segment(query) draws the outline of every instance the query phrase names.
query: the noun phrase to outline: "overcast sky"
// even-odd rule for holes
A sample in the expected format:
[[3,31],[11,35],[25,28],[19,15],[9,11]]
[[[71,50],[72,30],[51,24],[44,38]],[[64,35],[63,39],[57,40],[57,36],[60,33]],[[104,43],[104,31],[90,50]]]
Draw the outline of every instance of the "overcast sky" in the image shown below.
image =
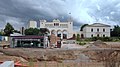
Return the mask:
[[[74,28],[75,30],[79,30],[80,25],[87,23],[92,23],[99,22],[112,25],[120,24],[120,0],[0,0],[0,28],[3,28],[7,22],[10,22],[15,28],[19,29],[21,27],[26,25],[30,19],[38,20],[41,19],[45,19],[49,21],[53,20],[54,18],[57,19],[57,18],[61,20],[61,21],[65,21],[71,16],[74,22]],[[68,14],[71,13],[71,15]]]

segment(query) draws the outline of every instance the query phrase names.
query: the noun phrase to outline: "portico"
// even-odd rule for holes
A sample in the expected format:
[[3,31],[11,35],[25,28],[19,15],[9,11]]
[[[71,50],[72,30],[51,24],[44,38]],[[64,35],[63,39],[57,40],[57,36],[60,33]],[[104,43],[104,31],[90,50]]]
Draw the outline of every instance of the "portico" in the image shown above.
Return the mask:
[[67,39],[68,38],[68,34],[67,30],[52,30],[50,31],[52,35],[53,34],[56,36],[61,38],[62,39]]

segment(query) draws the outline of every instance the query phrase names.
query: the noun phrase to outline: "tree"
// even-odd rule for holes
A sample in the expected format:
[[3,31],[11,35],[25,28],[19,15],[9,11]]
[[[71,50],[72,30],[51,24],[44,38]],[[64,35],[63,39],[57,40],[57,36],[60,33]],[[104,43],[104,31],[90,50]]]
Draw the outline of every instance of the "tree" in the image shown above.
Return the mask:
[[77,39],[75,40],[80,41],[80,36],[81,35],[77,34]]
[[15,33],[20,33],[20,31],[16,30],[12,31]]
[[0,32],[0,36],[4,36],[5,35],[4,32]]
[[89,24],[84,24],[83,26],[82,24],[80,31],[83,31],[83,28]]
[[46,28],[40,28],[40,33],[43,34],[49,33],[49,30]]
[[0,37],[2,34],[2,32],[0,32]]
[[13,26],[9,23],[7,23],[7,25],[5,27],[4,32],[6,36],[10,36],[10,34],[12,34],[14,30]]
[[30,28],[25,30],[25,35],[39,35],[40,30],[36,28]]
[[114,26],[113,30],[111,32],[111,36],[114,37],[119,37],[120,35],[120,28],[117,24],[116,26]]

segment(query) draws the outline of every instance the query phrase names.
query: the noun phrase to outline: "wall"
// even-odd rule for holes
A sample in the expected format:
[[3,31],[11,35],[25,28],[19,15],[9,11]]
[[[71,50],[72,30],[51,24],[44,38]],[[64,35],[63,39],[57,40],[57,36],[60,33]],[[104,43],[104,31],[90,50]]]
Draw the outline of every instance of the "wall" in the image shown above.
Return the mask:
[[29,21],[28,28],[37,28],[37,22],[35,21]]
[[[85,32],[84,30],[85,37],[91,37],[92,33],[94,38],[95,37],[97,36],[98,33],[99,35],[99,37],[103,37],[104,34],[106,38],[107,37],[110,37],[110,27],[85,27]],[[91,29],[93,29],[93,32],[91,32]],[[105,29],[105,32],[103,32],[103,29]],[[96,30],[99,29],[99,32]]]

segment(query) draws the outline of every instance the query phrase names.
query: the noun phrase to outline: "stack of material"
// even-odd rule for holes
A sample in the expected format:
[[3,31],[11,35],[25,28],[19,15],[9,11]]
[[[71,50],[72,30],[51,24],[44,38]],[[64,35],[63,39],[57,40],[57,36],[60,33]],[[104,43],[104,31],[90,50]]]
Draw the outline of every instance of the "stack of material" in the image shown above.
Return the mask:
[[10,42],[8,41],[1,41],[0,44],[0,46],[4,47],[5,46],[10,46]]
[[0,65],[0,67],[14,67],[14,61],[6,61]]
[[50,45],[51,47],[57,45],[57,41],[61,39],[53,34],[51,34],[50,39]]

